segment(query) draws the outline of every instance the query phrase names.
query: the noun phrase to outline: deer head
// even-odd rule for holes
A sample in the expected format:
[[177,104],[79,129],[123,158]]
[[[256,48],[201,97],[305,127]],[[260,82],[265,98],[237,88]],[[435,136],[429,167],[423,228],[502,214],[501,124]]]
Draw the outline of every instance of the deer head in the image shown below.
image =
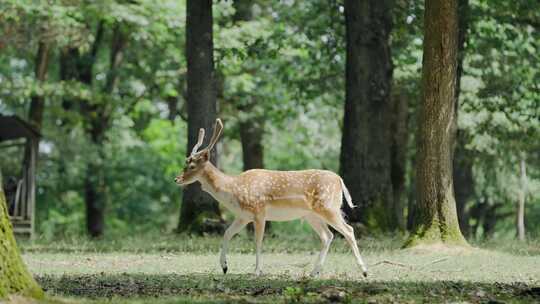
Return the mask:
[[186,158],[184,170],[175,178],[175,182],[180,186],[184,186],[188,185],[197,181],[206,164],[210,158],[210,153],[212,149],[213,149],[219,138],[223,129],[223,125],[220,119],[218,118],[215,123],[212,137],[208,146],[200,151],[198,150],[202,144],[205,136],[205,131],[202,127],[199,131],[198,141],[193,148],[190,156]]

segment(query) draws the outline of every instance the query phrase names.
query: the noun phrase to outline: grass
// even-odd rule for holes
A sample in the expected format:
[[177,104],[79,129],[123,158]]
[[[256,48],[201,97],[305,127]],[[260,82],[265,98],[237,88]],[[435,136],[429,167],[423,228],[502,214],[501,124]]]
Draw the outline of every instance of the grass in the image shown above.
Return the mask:
[[103,303],[141,303],[151,301],[155,303],[209,302],[280,303],[287,302],[418,303],[466,302],[475,303],[526,303],[540,301],[540,243],[491,242],[482,244],[482,249],[457,250],[440,247],[410,250],[400,250],[404,238],[365,238],[360,240],[361,251],[370,268],[370,277],[364,280],[344,240],[337,237],[332,245],[322,276],[313,280],[308,276],[320,246],[315,236],[294,234],[267,238],[264,243],[263,266],[264,276],[256,277],[252,274],[255,260],[253,241],[243,234],[232,241],[229,257],[229,274],[223,275],[218,263],[219,237],[192,237],[172,235],[131,237],[95,241],[73,238],[47,243],[43,240],[22,243],[23,257],[40,283],[52,297],[64,302]]

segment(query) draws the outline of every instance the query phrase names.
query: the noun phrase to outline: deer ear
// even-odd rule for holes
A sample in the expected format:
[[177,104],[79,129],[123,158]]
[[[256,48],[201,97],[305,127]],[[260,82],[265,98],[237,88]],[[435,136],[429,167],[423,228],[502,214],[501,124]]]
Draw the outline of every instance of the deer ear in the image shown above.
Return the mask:
[[204,150],[204,151],[201,156],[200,159],[203,162],[205,162],[209,160],[209,152],[208,150]]

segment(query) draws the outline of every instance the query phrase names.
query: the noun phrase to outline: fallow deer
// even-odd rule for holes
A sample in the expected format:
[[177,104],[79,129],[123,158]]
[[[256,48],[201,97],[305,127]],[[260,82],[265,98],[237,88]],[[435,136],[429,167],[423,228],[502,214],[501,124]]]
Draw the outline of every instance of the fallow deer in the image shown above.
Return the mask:
[[351,197],[340,176],[330,171],[318,170],[290,171],[275,171],[259,169],[248,170],[237,176],[230,176],[222,172],[209,161],[210,153],[220,136],[223,128],[221,120],[217,118],[212,137],[208,146],[202,150],[198,150],[203,142],[205,131],[201,127],[198,140],[187,160],[183,171],[174,181],[182,187],[199,181],[203,190],[207,192],[234,214],[236,218],[225,232],[220,255],[220,263],[224,273],[228,270],[226,258],[229,241],[249,223],[254,222],[256,245],[256,260],[255,275],[261,275],[261,249],[266,221],[288,221],[302,218],[306,220],[321,238],[322,248],[311,275],[314,276],[320,273],[333,237],[329,225],[344,236],[351,247],[357,262],[362,270],[364,276],[367,276],[367,269],[361,257],[357,246],[353,228],[345,222],[341,210],[343,196],[351,208],[353,208]]

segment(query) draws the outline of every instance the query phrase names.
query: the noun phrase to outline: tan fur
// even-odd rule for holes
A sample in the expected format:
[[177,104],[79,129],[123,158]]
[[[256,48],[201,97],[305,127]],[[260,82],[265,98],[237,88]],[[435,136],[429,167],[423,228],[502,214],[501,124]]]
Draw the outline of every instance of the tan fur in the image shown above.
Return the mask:
[[284,208],[299,208],[323,214],[327,211],[339,211],[342,203],[341,197],[342,193],[341,184],[341,178],[333,172],[321,170],[283,171],[277,171],[257,169],[247,171],[237,176],[227,176],[210,163],[206,163],[199,178],[202,184],[207,184],[215,191],[230,193],[237,198],[240,208],[255,214],[262,211],[268,206]]
[[226,254],[229,240],[249,222],[254,222],[256,245],[256,273],[261,274],[260,259],[265,222],[269,220],[292,220],[304,217],[319,235],[323,246],[312,275],[320,272],[333,236],[327,225],[330,225],[345,237],[354,252],[357,262],[366,276],[367,270],[357,247],[353,229],[346,223],[341,214],[342,199],[344,195],[350,207],[354,207],[349,194],[341,178],[335,173],[324,170],[276,171],[260,169],[249,170],[237,176],[230,176],[217,169],[209,160],[209,153],[216,143],[223,128],[221,121],[217,119],[212,137],[208,147],[198,152],[204,138],[204,129],[200,130],[198,140],[186,162],[186,166],[181,175],[177,176],[176,181],[179,185],[187,185],[197,181],[201,183],[202,189],[210,194],[232,212],[236,218],[224,235],[220,260],[224,272],[227,271]]

